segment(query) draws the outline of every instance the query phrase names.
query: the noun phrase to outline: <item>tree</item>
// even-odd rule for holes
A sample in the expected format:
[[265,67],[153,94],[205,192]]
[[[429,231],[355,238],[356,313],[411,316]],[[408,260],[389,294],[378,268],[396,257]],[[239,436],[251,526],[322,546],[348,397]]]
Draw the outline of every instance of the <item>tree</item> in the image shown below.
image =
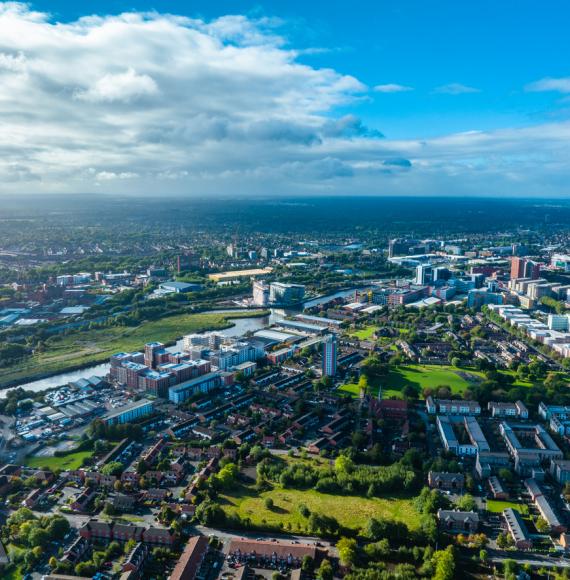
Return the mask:
[[104,507],[103,509],[103,513],[108,516],[114,516],[116,512],[115,508],[112,503],[108,502],[106,502]]
[[390,545],[388,539],[382,539],[380,541],[366,545],[365,550],[366,555],[372,560],[383,560],[389,556],[390,552]]
[[514,580],[516,577],[517,568],[517,564],[515,560],[508,559],[504,561],[503,566],[503,575],[506,580]]
[[214,476],[214,480],[217,485],[222,489],[226,489],[230,487],[235,481],[237,477],[238,471],[236,463],[228,463]]
[[460,510],[467,511],[473,511],[476,509],[477,505],[472,495],[470,494],[464,494],[457,502],[457,506]]
[[368,391],[368,380],[366,376],[367,375],[362,374],[360,377],[358,384],[359,392],[362,393],[366,394]]
[[434,580],[453,580],[455,569],[455,561],[453,547],[449,546],[446,550],[436,551],[433,558],[435,567],[435,573],[433,577]]
[[508,483],[512,483],[514,479],[514,477],[512,471],[506,468],[501,468],[498,473],[499,478],[502,479]]
[[266,497],[264,501],[265,508],[269,510],[273,510],[274,506],[274,502],[272,498],[270,497]]
[[497,546],[502,549],[506,549],[508,547],[509,543],[505,534],[501,533],[499,533],[496,542],[497,542]]
[[332,566],[329,560],[324,559],[321,564],[317,572],[317,580],[333,580],[333,571]]
[[305,518],[308,518],[311,514],[311,512],[309,508],[304,504],[300,504],[298,508],[298,510],[301,516]]
[[196,516],[202,525],[207,525],[207,526],[218,523],[223,523],[225,519],[225,513],[220,505],[210,500],[205,500],[196,509]]
[[351,473],[354,468],[354,463],[350,458],[345,455],[339,455],[335,461],[335,471],[342,473]]
[[313,571],[314,567],[314,561],[312,557],[308,555],[305,555],[302,560],[302,564],[301,568],[303,572],[310,573]]
[[28,538],[28,542],[31,547],[42,546],[46,544],[49,540],[49,535],[48,531],[40,527],[34,527],[30,532]]
[[118,476],[123,472],[124,468],[123,464],[117,461],[112,461],[101,468],[101,473],[104,475],[113,475]]
[[486,563],[488,560],[488,553],[485,549],[481,549],[479,553],[479,558],[482,563]]
[[538,517],[535,523],[535,526],[538,531],[542,533],[547,533],[550,529],[549,525],[546,520],[542,517]]
[[349,566],[353,565],[356,559],[357,555],[357,541],[353,538],[341,537],[337,543],[337,547],[341,563],[345,566]]
[[70,529],[70,525],[68,520],[64,517],[58,516],[54,516],[51,520],[47,528],[47,531],[51,540],[59,540],[63,539]]

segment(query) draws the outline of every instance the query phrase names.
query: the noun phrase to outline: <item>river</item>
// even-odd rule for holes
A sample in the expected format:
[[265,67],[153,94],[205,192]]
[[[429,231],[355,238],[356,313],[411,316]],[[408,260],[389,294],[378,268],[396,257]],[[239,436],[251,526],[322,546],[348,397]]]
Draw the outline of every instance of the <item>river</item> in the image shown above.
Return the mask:
[[[233,326],[218,331],[226,336],[231,337],[241,336],[248,332],[254,332],[271,325],[287,316],[298,313],[305,309],[329,302],[337,298],[347,296],[355,290],[346,290],[329,295],[320,297],[306,301],[301,308],[293,310],[271,309],[269,315],[262,317],[248,317],[232,319]],[[70,382],[93,376],[104,376],[109,372],[110,364],[102,363],[74,371],[66,372],[46,378],[18,385],[9,389],[0,390],[0,399],[5,397],[11,389],[20,387],[33,392],[39,392],[65,385]],[[211,313],[230,312],[241,312],[246,310],[222,310],[207,311]],[[181,350],[183,341],[179,340],[173,350]]]

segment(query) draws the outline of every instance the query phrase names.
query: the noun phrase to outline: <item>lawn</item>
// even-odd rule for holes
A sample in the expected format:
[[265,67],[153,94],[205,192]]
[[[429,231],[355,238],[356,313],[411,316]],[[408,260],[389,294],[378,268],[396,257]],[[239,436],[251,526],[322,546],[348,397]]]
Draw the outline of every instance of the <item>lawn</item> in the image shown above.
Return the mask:
[[[381,385],[384,398],[402,398],[402,388],[408,385],[416,387],[420,395],[424,388],[436,389],[442,386],[450,387],[452,393],[461,395],[471,384],[475,384],[484,379],[483,373],[475,370],[467,370],[447,365],[403,365],[391,369],[387,377],[377,379],[371,382],[371,393],[376,396]],[[357,384],[349,383],[340,387],[340,390],[350,394],[355,397],[359,397],[359,389]],[[533,383],[524,380],[516,379],[514,383],[515,387],[530,388]],[[514,371],[506,370],[499,372],[515,376]]]
[[528,515],[528,505],[514,502],[493,500],[487,500],[487,511],[494,513],[501,513],[508,508],[512,508],[518,511],[523,515]]
[[210,330],[217,330],[231,326],[231,319],[255,315],[255,312],[225,312],[227,313],[189,314],[167,317],[158,320],[145,322],[136,327],[114,327],[88,330],[66,336],[61,336],[61,340],[53,341],[48,340],[45,351],[28,358],[24,363],[3,369],[0,379],[0,387],[17,381],[21,382],[50,374],[54,374],[86,365],[106,361],[110,355],[116,352],[140,350],[145,343],[150,341],[171,342],[185,334]]
[[72,470],[79,469],[82,465],[83,459],[91,457],[93,453],[92,451],[78,451],[69,453],[63,456],[30,456],[25,459],[25,465],[34,468],[48,468],[52,470]]
[[371,339],[374,333],[379,327],[375,325],[369,325],[361,329],[356,330],[349,335],[356,338],[360,340],[367,340]]
[[[441,386],[446,386],[450,388],[453,394],[461,394],[472,384],[481,380],[483,376],[479,371],[465,370],[446,365],[403,365],[392,369],[387,376],[372,382],[371,389],[373,395],[377,395],[381,385],[384,397],[402,397],[401,392],[404,387],[409,385],[417,388],[420,395],[425,387],[435,389]],[[359,397],[359,390],[357,384],[350,383],[339,388],[340,390]]]
[[[248,518],[257,526],[282,524],[287,528],[298,532],[306,531],[307,519],[300,515],[298,508],[303,503],[313,512],[335,517],[342,526],[356,530],[366,526],[370,517],[380,517],[404,522],[412,529],[418,528],[419,516],[414,507],[411,498],[399,497],[373,498],[325,494],[310,490],[283,489],[279,487],[260,493],[256,492],[253,488],[238,484],[231,494],[220,496],[222,506],[227,514],[237,513],[242,518]],[[265,500],[268,496],[274,501],[274,507],[270,510],[265,507]]]

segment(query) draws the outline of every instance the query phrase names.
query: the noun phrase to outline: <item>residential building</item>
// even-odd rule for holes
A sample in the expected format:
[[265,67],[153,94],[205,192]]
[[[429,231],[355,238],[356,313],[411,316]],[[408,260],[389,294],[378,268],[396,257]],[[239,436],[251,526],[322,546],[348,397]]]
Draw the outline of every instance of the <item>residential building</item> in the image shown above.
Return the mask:
[[559,483],[563,485],[570,482],[570,460],[554,459],[556,460],[552,460],[550,467],[550,472],[553,478]]
[[519,400],[514,403],[502,402],[488,402],[488,408],[493,418],[514,417],[521,419],[528,419],[528,410],[522,401]]
[[199,570],[203,560],[208,551],[208,539],[204,536],[194,536],[189,540],[172,573],[169,578],[172,580],[194,580]]
[[475,512],[468,512],[456,510],[444,510],[440,509],[437,513],[437,517],[440,528],[441,529],[449,533],[454,533],[471,534],[477,532],[479,525],[479,515]]
[[477,401],[467,401],[459,399],[455,400],[439,399],[435,399],[430,396],[426,397],[426,408],[429,414],[434,414],[437,412],[441,414],[464,415],[481,415],[481,407]]
[[521,475],[527,475],[531,472],[533,468],[539,467],[543,463],[555,459],[563,459],[563,454],[552,438],[541,425],[513,424],[504,421],[500,424],[499,429],[509,453],[514,460],[515,466],[515,471]]
[[205,393],[217,388],[221,385],[221,380],[220,373],[216,372],[211,372],[206,374],[169,388],[168,396],[170,401],[177,404],[183,403],[197,393]]
[[337,340],[335,335],[330,334],[324,337],[323,342],[322,365],[322,372],[323,376],[335,376],[337,369]]
[[153,413],[154,407],[154,403],[147,399],[142,399],[140,400],[126,405],[107,414],[107,415],[101,419],[108,425],[122,424],[132,422],[149,415]]
[[463,490],[465,478],[463,474],[459,473],[439,472],[430,471],[428,474],[428,486],[433,489],[438,489],[446,491],[461,492]]
[[528,550],[532,548],[532,541],[526,525],[519,511],[512,508],[508,508],[503,511],[503,516],[507,524],[507,528],[516,548],[522,550]]

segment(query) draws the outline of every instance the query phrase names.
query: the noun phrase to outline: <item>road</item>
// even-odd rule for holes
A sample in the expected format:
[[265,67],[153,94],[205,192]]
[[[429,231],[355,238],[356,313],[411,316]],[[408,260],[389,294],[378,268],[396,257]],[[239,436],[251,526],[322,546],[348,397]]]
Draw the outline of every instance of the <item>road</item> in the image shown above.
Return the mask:
[[297,541],[300,543],[305,543],[314,544],[318,542],[321,546],[328,549],[331,556],[338,556],[334,542],[330,542],[317,537],[296,535],[292,534],[265,533],[259,532],[223,530],[215,528],[199,525],[195,525],[194,530],[198,533],[207,536],[214,535],[224,542],[225,546],[225,551],[227,551],[227,544],[234,539],[248,539],[253,540],[260,538],[266,540],[274,538],[278,540],[287,541]]
[[501,564],[508,560],[515,560],[520,565],[529,565],[533,567],[543,567],[566,568],[570,568],[570,561],[562,557],[553,558],[545,555],[520,551],[507,552],[488,549],[489,560],[494,563]]

